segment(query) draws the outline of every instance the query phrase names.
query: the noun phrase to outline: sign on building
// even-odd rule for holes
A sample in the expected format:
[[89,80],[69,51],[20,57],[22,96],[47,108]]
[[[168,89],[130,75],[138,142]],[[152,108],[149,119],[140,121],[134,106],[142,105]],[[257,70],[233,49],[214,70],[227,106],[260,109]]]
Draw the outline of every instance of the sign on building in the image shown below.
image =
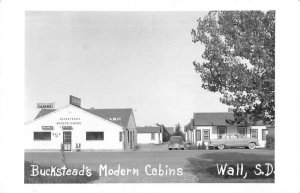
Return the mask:
[[81,107],[81,99],[73,96],[71,94],[70,96],[70,104],[71,104],[75,106]]
[[53,126],[42,126],[42,130],[53,130]]
[[56,103],[37,103],[37,108],[50,109],[54,108],[54,104]]

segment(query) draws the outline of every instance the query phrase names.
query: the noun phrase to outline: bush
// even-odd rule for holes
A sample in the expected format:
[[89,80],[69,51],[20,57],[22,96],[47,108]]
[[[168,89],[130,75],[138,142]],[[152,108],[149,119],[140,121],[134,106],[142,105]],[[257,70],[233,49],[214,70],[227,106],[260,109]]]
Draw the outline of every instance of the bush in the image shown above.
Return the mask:
[[201,150],[206,150],[207,146],[205,144],[203,140],[202,143],[198,145],[198,149]]
[[189,149],[190,150],[197,150],[199,148],[195,145],[191,145]]
[[266,143],[265,147],[269,149],[275,149],[275,137],[272,135],[267,135],[266,138]]

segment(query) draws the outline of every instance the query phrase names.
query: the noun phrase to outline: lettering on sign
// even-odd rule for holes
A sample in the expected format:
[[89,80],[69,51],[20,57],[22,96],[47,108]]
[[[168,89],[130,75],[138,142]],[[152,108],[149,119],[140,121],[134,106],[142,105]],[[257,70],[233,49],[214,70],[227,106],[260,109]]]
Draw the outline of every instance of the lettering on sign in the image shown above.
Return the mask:
[[74,128],[71,126],[62,126],[62,129],[65,130],[72,130]]
[[37,108],[50,109],[54,108],[54,103],[37,103]]
[[110,117],[109,120],[112,121],[121,121],[121,117]]
[[53,126],[42,126],[42,130],[53,130]]

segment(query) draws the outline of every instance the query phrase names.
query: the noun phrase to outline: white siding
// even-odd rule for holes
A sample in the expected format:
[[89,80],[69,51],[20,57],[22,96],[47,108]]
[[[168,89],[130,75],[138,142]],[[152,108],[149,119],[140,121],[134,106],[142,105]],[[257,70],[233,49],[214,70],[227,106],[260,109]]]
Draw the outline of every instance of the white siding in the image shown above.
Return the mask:
[[[197,129],[193,131],[194,137],[193,135],[193,140],[197,145],[202,144],[203,136],[203,131],[204,129],[208,129],[210,132],[210,139],[217,139],[218,136],[217,129],[218,126],[196,126],[195,129]],[[250,129],[257,129],[258,131],[258,136],[259,144],[261,144],[257,147],[265,147],[266,140],[262,140],[262,130],[267,128],[265,127],[267,126],[250,126],[248,127],[247,128],[247,138],[250,138]],[[227,133],[237,133],[237,126],[226,126],[227,128]],[[196,141],[196,130],[201,130],[201,141]],[[208,144],[206,141],[205,144]]]
[[[151,133],[138,133],[137,136],[137,143],[140,144],[158,144],[162,142],[162,135],[158,133],[155,133],[155,138],[153,141],[151,138]],[[160,137],[160,141],[159,139]]]
[[[252,127],[248,127],[250,128],[246,130],[249,130],[249,138],[250,136],[250,129],[257,129],[258,131],[258,138],[260,146],[258,147],[265,147],[266,141],[267,140],[262,140],[262,130],[267,128],[265,127],[267,126],[250,126]],[[248,134],[248,131],[247,132]]]
[[[56,111],[25,125],[26,134],[25,139],[27,140],[25,149],[36,149],[59,150],[63,140],[63,131],[61,127],[57,122],[64,122],[59,119],[62,118],[80,118],[80,120],[72,121],[68,122],[81,122],[81,124],[72,125],[73,129],[71,130],[72,134],[72,150],[74,150],[76,146],[76,143],[81,143],[81,149],[86,150],[90,149],[97,150],[123,150],[123,141],[119,142],[119,132],[124,132],[122,127],[104,119],[98,117],[76,107],[70,105],[66,107]],[[54,130],[51,130],[51,141],[37,141],[33,140],[33,133],[36,131],[43,131],[41,126],[53,126]],[[93,131],[104,132],[104,140],[90,141],[86,141],[86,132]]]

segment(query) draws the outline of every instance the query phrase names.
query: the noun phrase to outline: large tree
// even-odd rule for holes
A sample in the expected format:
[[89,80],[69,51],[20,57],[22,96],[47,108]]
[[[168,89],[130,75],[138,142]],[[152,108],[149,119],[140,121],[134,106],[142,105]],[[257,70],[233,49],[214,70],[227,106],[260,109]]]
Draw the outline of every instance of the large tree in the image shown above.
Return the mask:
[[194,61],[195,71],[199,73],[202,80],[202,87],[208,91],[221,93],[220,101],[225,104],[234,107],[235,122],[242,124],[254,123],[259,120],[263,120],[266,123],[270,124],[274,123],[275,117],[275,15],[275,11],[269,11],[263,12],[259,11],[211,11],[205,17],[198,19],[198,25],[196,29],[192,29],[193,43],[200,42],[206,47],[202,56],[203,61],[199,62]]

